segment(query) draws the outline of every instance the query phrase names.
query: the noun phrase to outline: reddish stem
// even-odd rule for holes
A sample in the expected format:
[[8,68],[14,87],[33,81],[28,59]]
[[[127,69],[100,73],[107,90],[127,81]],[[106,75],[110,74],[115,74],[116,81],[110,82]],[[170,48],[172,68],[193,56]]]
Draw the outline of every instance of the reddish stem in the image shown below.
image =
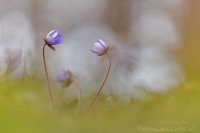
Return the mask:
[[80,87],[78,83],[74,80],[72,80],[76,85],[78,87],[79,93],[79,99],[77,108],[76,113],[77,114],[80,108],[81,102],[82,92]]
[[89,109],[91,107],[97,98],[101,91],[107,79],[108,75],[110,71],[111,64],[111,60],[110,56],[108,52],[106,52],[107,55],[109,59],[109,65],[107,71],[107,72],[103,81],[102,84],[97,92],[93,98],[89,106]]
[[49,94],[52,106],[53,112],[54,110],[54,102],[51,90],[49,78],[47,68],[45,57],[45,54],[44,54],[46,43],[45,43],[43,47],[42,53],[43,55],[44,68],[45,68],[46,79],[48,87]]

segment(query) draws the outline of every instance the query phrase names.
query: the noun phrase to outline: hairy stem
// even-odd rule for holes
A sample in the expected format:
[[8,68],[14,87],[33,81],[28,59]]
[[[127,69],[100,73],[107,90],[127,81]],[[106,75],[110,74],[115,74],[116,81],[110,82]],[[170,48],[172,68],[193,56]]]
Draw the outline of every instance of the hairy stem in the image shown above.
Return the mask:
[[45,54],[44,53],[46,44],[44,44],[42,52],[43,56],[44,68],[45,68],[46,78],[47,83],[48,87],[49,94],[52,106],[52,110],[54,111],[54,102],[51,90],[49,78],[47,68],[45,57]]
[[89,106],[89,108],[92,107],[93,104],[97,98],[101,91],[107,79],[108,75],[110,71],[111,64],[111,60],[110,56],[108,52],[106,52],[107,55],[109,59],[109,64],[107,72],[103,81],[99,89],[93,98]]
[[72,80],[76,85],[78,87],[79,93],[79,99],[77,108],[76,113],[77,114],[80,108],[81,103],[82,93],[81,89],[78,83],[74,80]]

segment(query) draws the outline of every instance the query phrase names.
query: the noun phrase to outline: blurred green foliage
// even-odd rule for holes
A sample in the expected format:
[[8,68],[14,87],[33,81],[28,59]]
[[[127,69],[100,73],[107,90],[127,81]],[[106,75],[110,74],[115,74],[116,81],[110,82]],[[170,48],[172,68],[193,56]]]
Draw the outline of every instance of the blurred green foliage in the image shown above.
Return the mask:
[[[84,97],[79,114],[75,114],[78,99],[68,99],[63,93],[62,97],[58,94],[54,94],[56,109],[55,113],[50,112],[50,103],[46,86],[39,86],[29,81],[22,83],[17,83],[14,85],[2,83],[0,87],[0,133],[73,133],[108,133],[131,133],[135,132],[139,133],[146,132],[157,132],[152,130],[158,128],[169,129],[174,126],[174,132],[180,132],[178,128],[182,128],[186,127],[188,129],[194,126],[197,128],[189,132],[199,133],[199,127],[200,122],[198,117],[200,114],[200,108],[199,104],[200,98],[200,90],[199,92],[200,83],[198,78],[191,78],[183,83],[172,91],[164,95],[153,93],[148,94],[146,100],[135,100],[134,98],[130,104],[124,104],[116,102],[108,102],[104,100],[105,95],[98,98],[99,102],[97,101],[92,108],[88,109],[88,105],[93,95]],[[174,122],[180,122],[175,124]]]

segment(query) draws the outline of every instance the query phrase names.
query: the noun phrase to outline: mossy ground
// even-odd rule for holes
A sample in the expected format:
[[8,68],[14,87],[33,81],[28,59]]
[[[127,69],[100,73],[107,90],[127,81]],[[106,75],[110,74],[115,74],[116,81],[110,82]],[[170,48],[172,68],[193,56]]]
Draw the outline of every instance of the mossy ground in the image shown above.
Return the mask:
[[[0,89],[0,133],[81,133],[112,133],[155,132],[159,131],[153,131],[160,128],[169,129],[174,126],[173,132],[179,132],[180,128],[186,127],[188,133],[190,128],[195,127],[195,129],[190,131],[198,133],[200,131],[199,127],[200,123],[200,103],[199,105],[200,97],[200,78],[190,78],[176,88],[164,95],[150,92],[145,100],[134,100],[129,104],[125,104],[113,102],[97,101],[91,109],[87,108],[92,97],[85,98],[82,103],[80,112],[76,115],[75,112],[77,103],[77,99],[68,99],[62,96],[62,98],[55,94],[54,95],[56,107],[55,114],[50,111],[50,102],[45,86],[40,87],[40,86],[28,81],[25,83],[18,83],[14,85],[4,84],[2,82]],[[105,96],[102,96],[97,99],[101,99]],[[174,122],[180,122],[175,124]],[[159,132],[165,132],[164,130]]]

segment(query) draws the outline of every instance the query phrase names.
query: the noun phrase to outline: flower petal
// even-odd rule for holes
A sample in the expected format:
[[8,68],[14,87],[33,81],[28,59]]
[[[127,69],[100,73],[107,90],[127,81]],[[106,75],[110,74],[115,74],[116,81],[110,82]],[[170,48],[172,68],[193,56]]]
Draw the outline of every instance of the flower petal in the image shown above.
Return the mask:
[[55,38],[59,33],[60,35],[60,30],[54,30],[50,32],[47,36],[50,36]]
[[102,54],[104,51],[104,49],[100,49],[94,46],[91,48],[91,52],[92,52],[98,55]]
[[93,45],[91,49],[91,52],[96,53],[94,54],[100,55],[104,53],[107,47],[107,46],[102,40],[98,39]]
[[104,41],[103,41],[100,39],[99,38],[97,42],[99,42],[103,48],[104,47],[106,50],[107,46]]
[[66,85],[70,84],[71,80],[70,82],[70,78],[68,74],[64,69],[63,72],[63,73],[57,76],[57,80],[56,81],[63,87],[67,86]]
[[53,45],[59,44],[63,42],[64,39],[60,37],[58,37],[53,40],[55,41]]
[[63,38],[61,38],[60,30],[53,30],[49,33],[48,34],[45,39],[45,40],[48,44],[53,45],[59,44],[63,42]]
[[53,45],[55,44],[55,41],[53,37],[49,36],[47,36],[46,39],[45,39],[48,44]]

